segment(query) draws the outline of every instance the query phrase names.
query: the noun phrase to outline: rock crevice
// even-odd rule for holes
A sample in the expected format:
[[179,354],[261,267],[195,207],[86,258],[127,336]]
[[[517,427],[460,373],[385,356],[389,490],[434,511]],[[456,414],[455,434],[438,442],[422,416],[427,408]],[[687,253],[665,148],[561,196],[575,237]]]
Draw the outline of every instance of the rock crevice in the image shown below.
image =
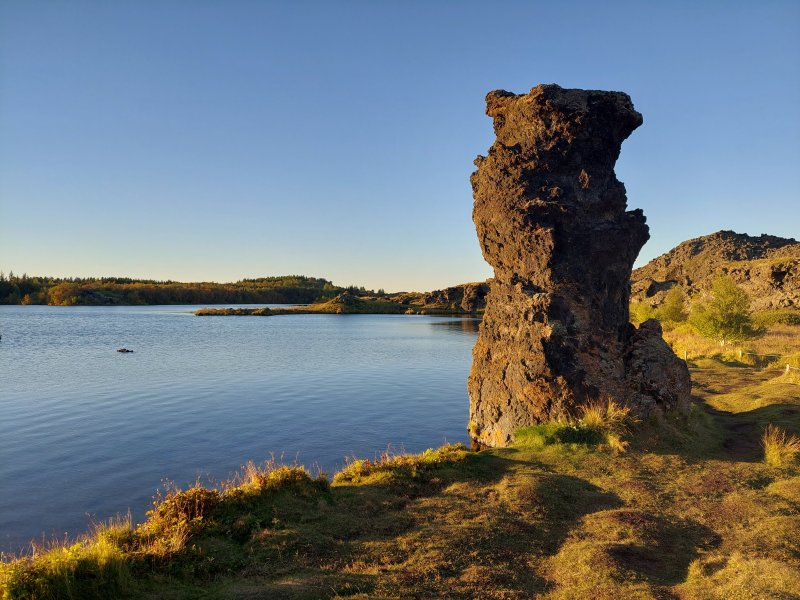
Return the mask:
[[539,85],[523,96],[497,90],[487,95],[487,114],[493,118],[496,140],[485,157],[479,156],[471,180],[475,200],[473,217],[484,256],[494,270],[468,385],[473,436],[478,445],[503,446],[511,442],[514,430],[553,418],[572,416],[580,405],[610,397],[644,415],[658,410],[688,407],[689,371],[662,340],[659,326],[649,323],[637,330],[629,323],[630,278],[633,262],[649,236],[642,210],[626,211],[626,190],[613,171],[622,143],[643,120],[624,93],[565,89],[555,85]]

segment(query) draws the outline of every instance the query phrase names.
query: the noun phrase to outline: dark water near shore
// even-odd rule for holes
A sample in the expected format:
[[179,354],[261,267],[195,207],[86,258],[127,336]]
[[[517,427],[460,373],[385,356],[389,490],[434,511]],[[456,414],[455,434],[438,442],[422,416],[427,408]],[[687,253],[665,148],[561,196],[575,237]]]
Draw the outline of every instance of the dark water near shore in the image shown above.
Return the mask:
[[[17,551],[33,538],[85,531],[90,518],[102,519],[131,510],[138,523],[163,479],[185,484],[199,478],[224,478],[250,459],[261,463],[273,454],[332,472],[342,466],[346,456],[372,457],[389,446],[414,452],[446,442],[465,441],[468,412],[466,381],[477,331],[477,321],[441,317],[378,315],[294,315],[274,317],[194,317],[190,306],[132,307],[0,307],[0,551]],[[135,350],[130,355],[115,352],[122,346]]]

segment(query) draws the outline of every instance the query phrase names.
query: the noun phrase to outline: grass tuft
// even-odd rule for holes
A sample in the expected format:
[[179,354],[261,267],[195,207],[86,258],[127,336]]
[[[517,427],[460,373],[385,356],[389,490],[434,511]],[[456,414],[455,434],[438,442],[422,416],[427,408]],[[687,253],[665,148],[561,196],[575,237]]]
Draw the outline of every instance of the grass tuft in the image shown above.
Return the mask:
[[44,546],[33,546],[31,554],[0,562],[0,591],[3,599],[28,598],[43,600],[67,598],[100,599],[120,596],[143,563],[163,568],[191,549],[189,542],[209,534],[220,535],[240,542],[261,524],[261,520],[244,511],[248,508],[260,508],[262,512],[271,512],[272,505],[286,493],[301,498],[309,498],[329,490],[329,484],[323,473],[313,480],[304,467],[279,465],[270,460],[260,468],[250,463],[231,479],[209,489],[197,483],[185,490],[172,486],[156,496],[146,522],[133,528],[130,517],[94,525],[90,532],[75,542],[63,541]]
[[746,556],[734,550],[728,556],[716,554],[696,561],[690,566],[686,582],[679,587],[681,597],[694,598],[746,599],[753,598],[796,598],[796,592],[800,587],[800,572],[788,562],[759,556]]
[[43,545],[33,545],[30,555],[7,562],[0,563],[0,588],[3,592],[3,599],[24,598],[34,598],[38,600],[54,600],[64,598],[96,599],[120,596],[132,577],[125,553],[130,536],[131,526],[129,517],[123,520],[112,520],[105,524],[94,525],[92,532],[76,542],[58,541]]
[[420,478],[432,468],[439,465],[456,463],[462,461],[470,452],[462,443],[445,445],[437,449],[428,449],[419,454],[395,454],[387,450],[378,458],[374,460],[358,459],[350,461],[345,468],[334,476],[332,485],[346,485],[368,483],[397,483],[406,482]]
[[764,460],[767,465],[778,467],[784,467],[793,464],[800,453],[800,440],[797,436],[789,434],[784,430],[769,423],[765,428],[762,438],[762,443],[764,450]]
[[635,422],[629,408],[618,404],[609,397],[605,402],[595,401],[581,408],[581,417],[577,420],[570,419],[551,422],[520,429],[514,435],[515,445],[534,447],[542,447],[555,444],[592,446],[606,446],[616,453],[621,453],[627,451],[628,443],[622,439],[630,433],[630,428]]

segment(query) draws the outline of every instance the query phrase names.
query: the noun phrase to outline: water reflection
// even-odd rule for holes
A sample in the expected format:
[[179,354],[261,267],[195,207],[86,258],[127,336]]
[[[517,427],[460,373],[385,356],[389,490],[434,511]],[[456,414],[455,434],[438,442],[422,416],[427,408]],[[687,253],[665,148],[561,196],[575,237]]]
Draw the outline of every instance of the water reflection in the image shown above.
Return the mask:
[[460,318],[451,320],[432,322],[430,325],[444,331],[451,333],[464,334],[474,336],[478,333],[481,320],[480,318]]

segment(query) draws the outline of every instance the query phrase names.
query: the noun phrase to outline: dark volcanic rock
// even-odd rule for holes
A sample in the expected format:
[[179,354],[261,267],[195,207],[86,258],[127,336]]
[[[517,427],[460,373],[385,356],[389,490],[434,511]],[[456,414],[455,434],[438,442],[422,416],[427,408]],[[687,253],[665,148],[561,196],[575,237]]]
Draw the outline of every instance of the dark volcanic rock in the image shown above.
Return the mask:
[[358,297],[350,291],[346,291],[341,293],[333,299],[331,301],[332,303],[336,303],[349,306],[352,306],[358,303]]
[[663,303],[667,292],[671,287],[679,285],[690,298],[710,290],[714,278],[721,275],[729,276],[748,293],[751,299],[751,307],[755,310],[800,309],[800,243],[793,239],[767,235],[751,236],[730,231],[719,231],[712,234],[685,241],[632,273],[632,300],[656,307]]
[[[629,390],[628,404],[637,408],[638,413],[645,415],[663,408],[688,408],[688,400],[691,390],[691,386],[688,371],[684,362],[677,359],[663,340],[661,324],[658,320],[650,319],[641,324],[637,330],[631,326],[632,333],[626,345],[624,359],[627,382]],[[665,345],[670,354],[665,355]]]
[[475,283],[471,284],[465,284],[462,286],[463,292],[460,304],[462,310],[469,312],[476,312],[485,309],[486,303],[486,297],[489,291],[489,285],[486,283]]
[[555,85],[540,85],[524,96],[498,90],[487,95],[487,114],[493,118],[496,140],[486,157],[479,156],[471,179],[475,202],[473,216],[483,254],[495,270],[469,379],[471,430],[478,445],[506,446],[518,428],[573,414],[580,405],[610,397],[644,416],[657,409],[688,407],[689,372],[661,338],[660,328],[648,324],[637,330],[629,324],[630,273],[636,256],[649,235],[642,210],[626,211],[626,190],[613,171],[622,143],[643,120],[625,93],[563,89]]
[[479,283],[469,283],[451,287],[427,293],[422,296],[422,302],[425,307],[445,307],[455,312],[459,311],[468,312],[477,312],[485,308],[486,299],[489,289],[489,285],[483,281]]

